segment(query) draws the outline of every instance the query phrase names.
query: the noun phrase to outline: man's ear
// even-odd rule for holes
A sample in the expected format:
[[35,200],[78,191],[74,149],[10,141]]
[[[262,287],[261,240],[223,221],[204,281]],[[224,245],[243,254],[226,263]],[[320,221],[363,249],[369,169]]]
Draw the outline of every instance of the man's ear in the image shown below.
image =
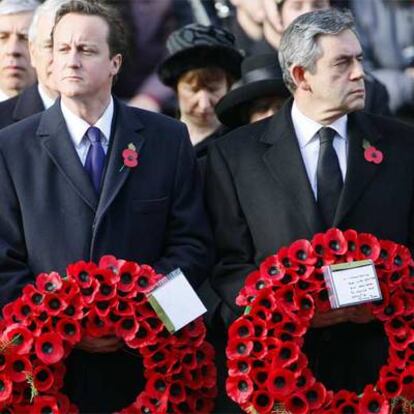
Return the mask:
[[123,59],[121,54],[116,54],[111,58],[112,64],[112,75],[115,76],[118,74],[122,64]]
[[297,66],[293,66],[290,70],[291,76],[297,88],[306,91],[310,91],[311,89],[306,76],[306,70],[301,66],[295,65]]

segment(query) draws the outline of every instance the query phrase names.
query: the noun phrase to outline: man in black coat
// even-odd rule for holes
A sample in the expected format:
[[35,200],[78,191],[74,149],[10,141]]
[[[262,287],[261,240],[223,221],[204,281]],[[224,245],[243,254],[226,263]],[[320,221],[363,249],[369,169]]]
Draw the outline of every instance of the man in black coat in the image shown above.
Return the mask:
[[[122,25],[112,11],[96,3],[74,1],[62,7],[57,14],[53,35],[53,54],[57,85],[62,97],[48,110],[3,129],[0,133],[0,295],[3,304],[12,299],[24,284],[33,281],[36,273],[53,271],[64,272],[67,265],[80,259],[98,261],[102,255],[111,254],[117,257],[148,264],[165,274],[179,267],[194,287],[198,287],[209,272],[212,259],[211,237],[204,210],[199,175],[186,128],[183,124],[160,115],[125,106],[111,96],[112,83],[121,66],[123,45]],[[108,412],[117,411],[133,401],[139,390],[139,368],[136,356],[118,350],[120,345],[116,337],[104,338],[83,338],[80,347],[69,356],[66,391],[82,412]],[[138,165],[130,167],[124,165],[122,153],[132,143],[138,155]]]
[[31,64],[36,72],[38,83],[28,87],[16,96],[0,103],[0,129],[19,121],[29,116],[42,111],[51,107],[58,96],[55,83],[52,74],[52,44],[51,33],[54,23],[55,15],[60,6],[69,0],[46,0],[43,4],[36,9],[28,31],[30,56]]
[[[207,164],[206,185],[208,203],[215,235],[219,259],[214,272],[213,285],[224,300],[221,311],[226,324],[230,322],[242,311],[235,304],[235,299],[247,275],[258,268],[261,261],[297,239],[311,239],[314,234],[335,227],[373,233],[378,237],[406,244],[413,249],[414,225],[414,131],[409,127],[389,119],[363,113],[365,93],[361,49],[351,17],[334,9],[305,14],[293,22],[283,35],[279,56],[285,80],[294,97],[272,118],[237,129],[212,146]],[[379,365],[385,362],[387,347],[381,325],[367,322],[372,318],[356,306],[315,316],[307,344],[312,366],[319,365],[315,375],[331,388],[338,389],[343,387],[361,391],[365,384],[377,378]],[[363,142],[375,147],[383,153],[383,162],[376,164],[364,158]]]

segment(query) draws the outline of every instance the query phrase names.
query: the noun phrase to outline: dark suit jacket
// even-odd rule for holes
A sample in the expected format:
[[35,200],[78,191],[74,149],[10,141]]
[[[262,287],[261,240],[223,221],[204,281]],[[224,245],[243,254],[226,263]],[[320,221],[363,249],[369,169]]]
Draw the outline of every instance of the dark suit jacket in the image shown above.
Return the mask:
[[[235,306],[235,298],[242,285],[247,274],[256,269],[262,260],[297,239],[311,239],[314,234],[325,230],[306,172],[290,116],[291,100],[272,118],[239,128],[211,145],[207,162],[206,185],[207,200],[215,235],[218,259],[213,276],[213,285],[225,302],[222,306],[222,316],[227,323],[242,311]],[[413,249],[414,229],[414,130],[393,120],[363,113],[354,113],[349,116],[349,148],[346,177],[341,198],[337,209],[334,226],[344,229],[352,228],[362,232],[370,232],[381,238],[403,243]],[[384,161],[378,165],[368,162],[364,159],[362,142],[364,138],[384,153]],[[332,362],[331,367],[338,368]],[[364,325],[362,330],[368,331]]]
[[0,103],[0,129],[19,121],[39,112],[44,111],[45,108],[38,91],[38,85],[36,84],[25,89],[18,95]]
[[[2,304],[12,299],[21,285],[33,280],[34,274],[56,270],[63,273],[67,264],[83,259],[96,261],[103,255],[112,254],[117,257],[153,265],[158,272],[168,273],[179,266],[196,288],[209,273],[212,260],[211,237],[204,210],[199,174],[190,140],[183,124],[161,115],[129,107],[115,101],[115,112],[105,174],[100,199],[96,196],[91,182],[81,163],[72,143],[60,109],[60,101],[51,108],[0,131],[0,289]],[[68,390],[83,412],[98,412],[118,410],[133,400],[137,393],[138,366],[136,357],[123,352],[113,354],[80,356],[73,352],[68,381]],[[123,164],[121,153],[130,143],[134,143],[139,154],[139,165],[134,168],[121,168]]]

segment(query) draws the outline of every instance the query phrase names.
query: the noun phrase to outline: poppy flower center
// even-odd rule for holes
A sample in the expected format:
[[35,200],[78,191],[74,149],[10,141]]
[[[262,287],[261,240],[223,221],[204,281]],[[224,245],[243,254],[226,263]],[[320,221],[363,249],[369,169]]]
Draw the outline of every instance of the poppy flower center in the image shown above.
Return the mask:
[[79,280],[82,282],[88,282],[89,280],[89,276],[87,272],[83,271],[79,273]]
[[392,393],[397,391],[398,390],[398,386],[397,382],[393,381],[389,381],[386,383],[386,387],[387,391]]
[[264,394],[260,394],[257,398],[257,404],[262,407],[266,407],[269,403],[270,401],[268,396]]
[[307,255],[305,251],[303,250],[299,250],[296,254],[297,259],[300,260],[306,260],[308,256]]
[[313,390],[311,390],[306,393],[306,397],[309,402],[315,402],[317,400],[318,396],[317,392]]
[[176,384],[172,384],[172,387],[171,385],[170,391],[171,395],[176,396],[180,395],[181,393],[181,388],[180,386]]
[[127,319],[123,321],[122,324],[123,329],[129,330],[133,328],[134,325],[133,320],[129,319]]
[[148,285],[148,278],[145,276],[138,278],[138,283],[139,287],[144,288],[146,288]]
[[286,381],[284,377],[280,376],[279,376],[275,378],[273,382],[275,387],[279,389],[284,388],[286,384]]
[[112,287],[108,285],[102,285],[100,289],[101,293],[106,296],[110,294],[112,291]]
[[361,251],[364,255],[368,256],[370,255],[372,250],[371,247],[365,244],[361,246]]
[[245,344],[238,344],[237,348],[237,352],[240,354],[244,354],[245,353],[247,348]]
[[340,246],[338,241],[334,240],[333,240],[329,242],[329,245],[332,250],[337,251],[338,251]]
[[41,412],[41,414],[53,414],[53,411],[51,407],[47,406],[46,407],[42,407]]
[[31,298],[33,303],[37,305],[38,305],[42,302],[43,296],[41,294],[37,293],[35,293]]
[[264,288],[265,287],[265,283],[262,281],[258,281],[256,284],[256,288],[259,290]]
[[238,384],[238,390],[241,392],[246,392],[248,390],[248,386],[247,382],[243,381],[240,381]]
[[240,337],[243,337],[248,336],[249,332],[248,328],[245,326],[241,326],[240,328],[239,326],[238,333]]
[[44,370],[42,370],[38,372],[36,376],[36,379],[40,381],[41,382],[42,382],[46,381],[49,377],[48,373]]
[[70,335],[70,336],[74,335],[76,331],[74,326],[72,325],[74,324],[67,323],[69,324],[65,324],[64,329],[65,334]]
[[125,284],[129,284],[131,282],[132,278],[131,274],[129,273],[123,273],[121,276],[121,283]]
[[368,407],[369,411],[373,413],[378,413],[380,409],[380,405],[377,400],[373,400],[369,402]]
[[53,351],[53,346],[50,342],[46,342],[42,344],[42,352],[46,354],[51,354]]
[[271,266],[270,268],[269,266],[268,273],[270,276],[274,276],[279,274],[279,269],[275,266]]
[[281,280],[282,283],[284,284],[288,284],[290,283],[292,279],[291,275],[287,274],[285,274],[285,275]]
[[4,382],[0,380],[0,392],[3,392],[5,388],[5,386]]
[[154,385],[156,390],[161,392],[165,391],[166,387],[165,382],[160,379],[158,379],[155,383]]
[[56,298],[52,299],[49,303],[50,308],[54,310],[55,310],[59,309],[60,305],[60,301]]
[[239,371],[243,373],[247,372],[248,368],[248,364],[244,361],[239,361],[238,363],[238,367]]
[[13,367],[14,371],[19,372],[23,371],[23,370],[25,366],[23,362],[23,361],[18,360],[13,363]]
[[54,290],[55,290],[56,286],[51,282],[47,282],[45,285],[45,287],[46,291],[50,292]]
[[73,316],[75,313],[75,309],[73,305],[69,305],[71,306],[67,306],[69,307],[65,309],[65,314],[67,314],[69,316]]
[[354,407],[350,406],[346,406],[342,409],[342,413],[345,414],[355,414],[355,410]]
[[289,359],[291,356],[291,350],[287,348],[283,348],[281,351],[280,355],[282,359]]
[[300,408],[304,406],[305,405],[304,401],[300,398],[295,396],[296,397],[292,398],[292,403],[295,407]]

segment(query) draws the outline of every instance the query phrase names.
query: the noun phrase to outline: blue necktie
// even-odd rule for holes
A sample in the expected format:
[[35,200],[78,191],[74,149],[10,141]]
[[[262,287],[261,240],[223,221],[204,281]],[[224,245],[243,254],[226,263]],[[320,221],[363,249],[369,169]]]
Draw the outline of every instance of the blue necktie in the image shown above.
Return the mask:
[[101,133],[99,129],[95,127],[91,127],[86,131],[86,136],[89,140],[91,144],[89,148],[84,166],[90,177],[94,187],[97,194],[99,195],[102,176],[105,160],[105,153],[101,143]]
[[342,174],[340,169],[338,157],[332,143],[336,133],[332,128],[324,127],[319,130],[320,148],[317,166],[317,202],[323,217],[327,226],[331,227],[333,224],[336,210],[343,185]]

